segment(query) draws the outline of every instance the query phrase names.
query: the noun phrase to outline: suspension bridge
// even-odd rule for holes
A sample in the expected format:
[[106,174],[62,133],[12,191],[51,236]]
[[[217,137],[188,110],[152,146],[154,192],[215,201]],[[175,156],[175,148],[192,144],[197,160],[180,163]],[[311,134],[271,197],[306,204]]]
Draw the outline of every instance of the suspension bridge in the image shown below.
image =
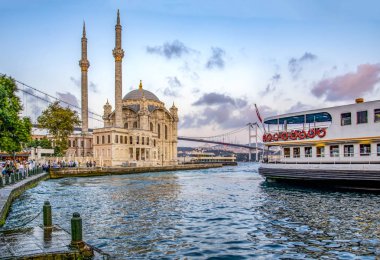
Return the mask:
[[[178,136],[178,140],[193,142],[205,143],[231,147],[247,149],[251,157],[251,152],[261,153],[262,149],[259,144],[261,142],[262,130],[257,123],[248,123],[245,125],[237,129],[224,133],[213,136],[194,137],[186,136]],[[81,109],[77,101],[74,103],[64,99],[62,93],[56,93],[61,95],[57,97],[33,87],[15,79],[18,89],[18,94],[23,104],[23,109],[22,116],[29,117],[31,120],[34,128],[38,128],[37,119],[38,117],[47,106],[52,103],[58,101],[61,105],[66,106],[75,111],[80,115]],[[103,120],[101,115],[89,110],[89,132],[93,132],[93,129],[103,127]],[[81,131],[81,128],[77,127],[74,131]],[[240,143],[243,139],[247,142]],[[72,95],[68,93],[65,95]]]

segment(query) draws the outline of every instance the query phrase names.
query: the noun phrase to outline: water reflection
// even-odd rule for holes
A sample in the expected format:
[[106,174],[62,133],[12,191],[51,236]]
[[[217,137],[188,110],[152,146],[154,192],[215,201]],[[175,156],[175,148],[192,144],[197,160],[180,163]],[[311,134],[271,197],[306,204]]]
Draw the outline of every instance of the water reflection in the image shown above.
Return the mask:
[[[95,178],[81,178],[54,180],[43,182],[35,188],[27,191],[13,203],[5,228],[10,228],[24,219],[33,217],[40,209],[45,200],[50,200],[53,210],[53,222],[68,230],[72,212],[76,211],[80,212],[84,223],[84,238],[90,243],[113,255],[118,259],[129,258],[183,258],[236,257],[249,259],[260,257],[265,259],[282,258],[288,259],[307,258],[361,258],[375,259],[375,255],[380,253],[379,244],[379,196],[372,194],[324,191],[277,185],[267,185],[257,173],[257,164],[246,164],[241,166],[206,170],[103,177]],[[40,220],[36,220],[29,225],[37,225]]]

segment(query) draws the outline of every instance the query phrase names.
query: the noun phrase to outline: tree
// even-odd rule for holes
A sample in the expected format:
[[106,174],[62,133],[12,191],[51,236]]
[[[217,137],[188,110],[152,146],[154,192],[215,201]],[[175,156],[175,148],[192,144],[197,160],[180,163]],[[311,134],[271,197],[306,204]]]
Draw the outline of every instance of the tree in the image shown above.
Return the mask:
[[17,86],[15,82],[12,78],[2,75],[0,78],[0,151],[3,151],[11,153],[21,151],[23,144],[29,142],[31,137],[31,132],[32,126],[30,118],[26,117],[22,118],[19,117],[19,113],[22,111],[22,107],[20,99],[16,94],[17,90]]
[[37,119],[40,128],[47,129],[54,139],[55,143],[55,155],[60,156],[64,155],[68,147],[68,138],[73,132],[75,126],[79,126],[81,122],[78,115],[76,111],[71,110],[69,107],[65,108],[60,106],[59,102],[54,102],[48,106]]
[[39,140],[32,140],[32,141],[28,143],[27,147],[31,147],[35,148],[40,147],[44,149],[50,149],[52,148],[51,141],[46,138],[43,138]]

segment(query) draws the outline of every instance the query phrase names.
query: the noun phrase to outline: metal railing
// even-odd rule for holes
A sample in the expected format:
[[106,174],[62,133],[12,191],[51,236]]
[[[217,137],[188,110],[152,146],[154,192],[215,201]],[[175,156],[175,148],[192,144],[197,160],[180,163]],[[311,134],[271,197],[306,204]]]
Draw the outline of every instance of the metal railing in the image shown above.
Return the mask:
[[366,153],[354,153],[332,154],[316,154],[316,156],[304,155],[287,156],[268,156],[267,163],[280,164],[380,164],[380,152]]
[[17,170],[15,169],[10,172],[4,173],[0,173],[0,188],[7,186],[12,185],[21,181],[27,178],[41,173],[45,171],[43,169],[41,166],[37,166],[29,170],[28,168],[21,170]]

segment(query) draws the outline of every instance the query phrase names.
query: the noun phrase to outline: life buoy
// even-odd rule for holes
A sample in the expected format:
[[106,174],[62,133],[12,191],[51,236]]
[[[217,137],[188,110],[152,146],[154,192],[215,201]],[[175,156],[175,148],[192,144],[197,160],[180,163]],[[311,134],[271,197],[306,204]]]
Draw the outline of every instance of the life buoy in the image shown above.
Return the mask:
[[267,139],[267,143],[268,142],[272,141],[272,135],[271,134],[267,134],[266,141]]
[[314,129],[309,129],[307,134],[308,138],[314,138],[316,134],[316,130]]
[[300,131],[298,135],[299,139],[305,139],[307,135],[305,131]]
[[318,137],[323,138],[326,134],[326,130],[322,128],[323,129],[318,129],[317,132]]
[[286,132],[282,132],[280,135],[281,139],[285,141],[288,140],[288,133]]
[[278,133],[276,133],[273,135],[273,139],[274,141],[278,141],[279,137]]
[[267,142],[266,138],[267,140],[265,133],[262,138],[263,140],[263,142]]
[[296,131],[292,131],[289,136],[290,139],[295,140],[296,140],[298,135]]

